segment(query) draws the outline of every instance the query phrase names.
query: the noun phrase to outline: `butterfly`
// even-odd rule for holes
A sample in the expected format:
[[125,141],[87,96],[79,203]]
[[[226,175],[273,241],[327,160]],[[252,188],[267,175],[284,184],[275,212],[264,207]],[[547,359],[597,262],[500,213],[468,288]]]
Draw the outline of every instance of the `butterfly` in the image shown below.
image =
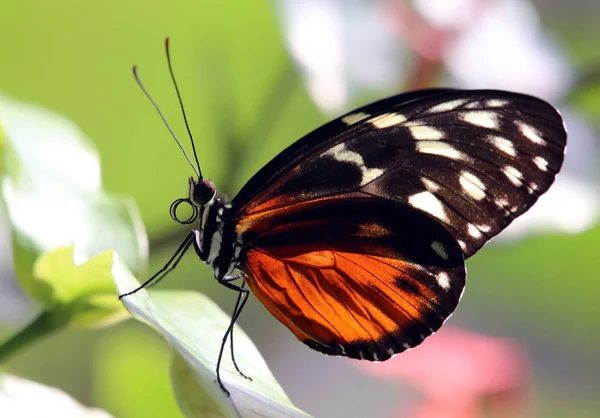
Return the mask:
[[[240,293],[219,356],[219,366],[225,342],[251,293],[304,344],[322,353],[380,362],[417,345],[440,328],[456,308],[465,288],[466,273],[465,260],[527,210],[549,189],[563,163],[567,133],[559,112],[548,103],[528,95],[496,90],[461,90],[440,88],[407,92],[360,107],[316,129],[281,152],[254,175],[231,201],[217,191],[212,181],[203,178],[194,148],[195,165],[196,177],[189,177],[189,196],[172,202],[171,217],[182,224],[196,224],[166,266],[139,288],[162,279],[191,247],[212,269],[217,282]],[[178,207],[184,203],[193,208],[190,218],[179,218]],[[171,66],[167,43],[169,70],[181,101]],[[227,392],[221,381],[217,366],[218,383]]]

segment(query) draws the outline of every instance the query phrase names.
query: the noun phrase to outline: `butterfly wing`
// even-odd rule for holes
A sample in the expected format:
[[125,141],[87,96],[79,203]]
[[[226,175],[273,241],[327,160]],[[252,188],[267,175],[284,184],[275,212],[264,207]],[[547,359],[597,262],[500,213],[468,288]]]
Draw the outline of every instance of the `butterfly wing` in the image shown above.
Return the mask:
[[254,223],[245,236],[253,237],[242,268],[246,273],[248,286],[270,312],[290,329],[300,340],[314,349],[328,354],[373,360],[384,360],[399,352],[417,345],[427,336],[436,331],[456,308],[464,288],[466,273],[462,251],[450,233],[429,215],[393,201],[381,198],[355,195],[341,198],[312,200],[296,210],[282,208]]
[[459,242],[466,257],[471,256],[486,242],[528,209],[551,185],[562,164],[566,142],[566,132],[560,114],[548,103],[530,96],[494,90],[449,90],[437,89],[406,93],[365,106],[327,124],[309,134],[285,150],[262,169],[245,185],[232,202],[240,232],[256,217],[264,216],[271,210],[318,198],[352,192],[394,200],[426,212],[441,221]]
[[566,133],[560,114],[546,102],[526,95],[490,90],[461,91],[436,89],[407,93],[367,105],[327,124],[294,143],[258,172],[232,201],[233,220],[242,252],[240,268],[248,274],[248,284],[261,302],[303,342],[325,353],[381,360],[414,345],[437,329],[456,307],[465,283],[464,261],[529,207],[549,188],[562,164],[566,142]]

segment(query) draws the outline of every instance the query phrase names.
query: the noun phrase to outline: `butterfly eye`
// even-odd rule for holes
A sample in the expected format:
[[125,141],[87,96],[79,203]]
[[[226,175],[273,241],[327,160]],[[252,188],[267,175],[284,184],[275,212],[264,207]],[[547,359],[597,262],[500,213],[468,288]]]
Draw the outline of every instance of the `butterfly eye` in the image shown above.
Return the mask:
[[[173,220],[181,224],[190,224],[196,220],[199,214],[199,208],[191,202],[190,198],[181,198],[176,200],[171,204],[170,209],[170,215]],[[178,211],[179,207],[182,203],[186,203],[189,207],[191,211],[190,215],[186,218],[179,218]]]
[[200,207],[211,204],[215,197],[216,193],[216,188],[213,182],[209,180],[203,180],[196,183],[191,176],[189,180],[190,188],[190,199],[192,204],[196,206]]

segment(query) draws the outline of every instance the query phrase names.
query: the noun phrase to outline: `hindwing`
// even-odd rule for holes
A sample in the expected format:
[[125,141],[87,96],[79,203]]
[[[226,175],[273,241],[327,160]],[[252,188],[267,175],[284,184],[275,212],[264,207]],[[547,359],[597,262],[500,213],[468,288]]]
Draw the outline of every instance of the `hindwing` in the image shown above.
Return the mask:
[[455,309],[464,289],[466,273],[462,251],[451,235],[433,217],[400,203],[376,197],[349,195],[342,198],[315,200],[289,208],[281,208],[250,222],[244,235],[248,248],[241,268],[246,274],[249,287],[266,308],[307,345],[325,353],[372,360],[384,360],[421,342],[424,338],[437,330]]

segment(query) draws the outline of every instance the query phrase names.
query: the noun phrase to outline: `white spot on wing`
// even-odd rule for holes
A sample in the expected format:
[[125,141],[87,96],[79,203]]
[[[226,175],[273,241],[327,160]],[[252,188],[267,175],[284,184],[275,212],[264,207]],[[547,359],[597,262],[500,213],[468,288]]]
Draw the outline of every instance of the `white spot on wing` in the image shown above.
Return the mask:
[[466,251],[467,247],[465,242],[461,240],[457,240],[457,241],[459,244],[459,245],[463,251],[463,252]]
[[523,135],[528,139],[534,143],[540,145],[545,145],[546,141],[541,137],[539,131],[533,127],[523,122],[519,121],[515,121],[515,123]]
[[428,113],[436,113],[447,112],[453,110],[462,105],[468,100],[464,99],[457,99],[455,100],[441,103],[430,108],[427,112]]
[[507,165],[502,168],[502,171],[511,183],[518,187],[522,186],[522,184],[523,184],[521,180],[523,177],[522,173],[517,169],[515,167],[509,166]]
[[416,147],[417,151],[422,153],[431,154],[442,156],[455,160],[463,160],[468,159],[464,154],[459,151],[449,144],[444,142],[438,141],[421,141],[416,143]]
[[499,126],[498,121],[498,115],[496,112],[488,111],[470,111],[462,114],[463,121],[476,126],[493,129],[498,129]]
[[508,106],[508,101],[499,99],[491,99],[486,102],[487,107],[505,107],[507,104]]
[[474,101],[472,102],[471,102],[466,105],[465,104],[465,108],[470,109],[475,109],[483,107],[479,101]]
[[480,231],[475,225],[471,224],[469,224],[468,227],[468,234],[475,238],[480,238],[482,235]]
[[438,256],[445,260],[448,260],[449,258],[448,254],[445,247],[442,242],[436,241],[431,242],[431,247]]
[[429,126],[423,125],[409,125],[410,133],[415,140],[439,140],[444,138],[444,133],[438,129]]
[[488,141],[499,150],[510,156],[516,156],[516,150],[512,141],[506,138],[501,137],[497,136],[489,136]]
[[379,361],[378,355],[376,353],[372,353],[372,356],[375,361]]
[[431,192],[435,192],[439,190],[440,188],[440,186],[435,182],[425,177],[421,177],[421,180],[422,182],[425,186],[427,190]]
[[542,157],[538,156],[536,156],[533,160],[533,161],[539,169],[543,171],[547,171],[548,161]]
[[509,206],[509,202],[506,199],[502,198],[497,198],[495,202],[497,206],[498,206],[501,208],[506,208]]
[[477,225],[477,228],[481,231],[485,233],[489,232],[491,229],[492,228],[488,225]]
[[482,200],[486,195],[485,191],[486,189],[483,183],[478,177],[471,173],[463,170],[460,174],[459,182],[464,191],[475,200]]
[[353,113],[346,116],[341,119],[344,123],[348,125],[352,125],[356,123],[369,117],[370,117],[370,115],[366,113],[362,112],[357,112],[359,113]]
[[450,289],[450,285],[449,276],[446,272],[441,272],[437,274],[436,278],[437,282],[441,288],[442,287],[445,291]]
[[442,203],[436,196],[426,190],[425,192],[418,193],[410,196],[408,200],[409,204],[414,207],[418,209],[422,210],[431,215],[445,222],[450,222],[445,212],[444,207]]
[[326,152],[324,155],[331,155],[336,161],[351,163],[360,169],[362,175],[361,186],[362,186],[372,181],[380,176],[384,173],[384,169],[368,168],[365,164],[363,158],[359,153],[345,149],[345,143],[340,143]]
[[369,120],[375,127],[380,129],[395,126],[401,124],[407,120],[405,116],[401,114],[395,113],[386,113],[373,118]]

